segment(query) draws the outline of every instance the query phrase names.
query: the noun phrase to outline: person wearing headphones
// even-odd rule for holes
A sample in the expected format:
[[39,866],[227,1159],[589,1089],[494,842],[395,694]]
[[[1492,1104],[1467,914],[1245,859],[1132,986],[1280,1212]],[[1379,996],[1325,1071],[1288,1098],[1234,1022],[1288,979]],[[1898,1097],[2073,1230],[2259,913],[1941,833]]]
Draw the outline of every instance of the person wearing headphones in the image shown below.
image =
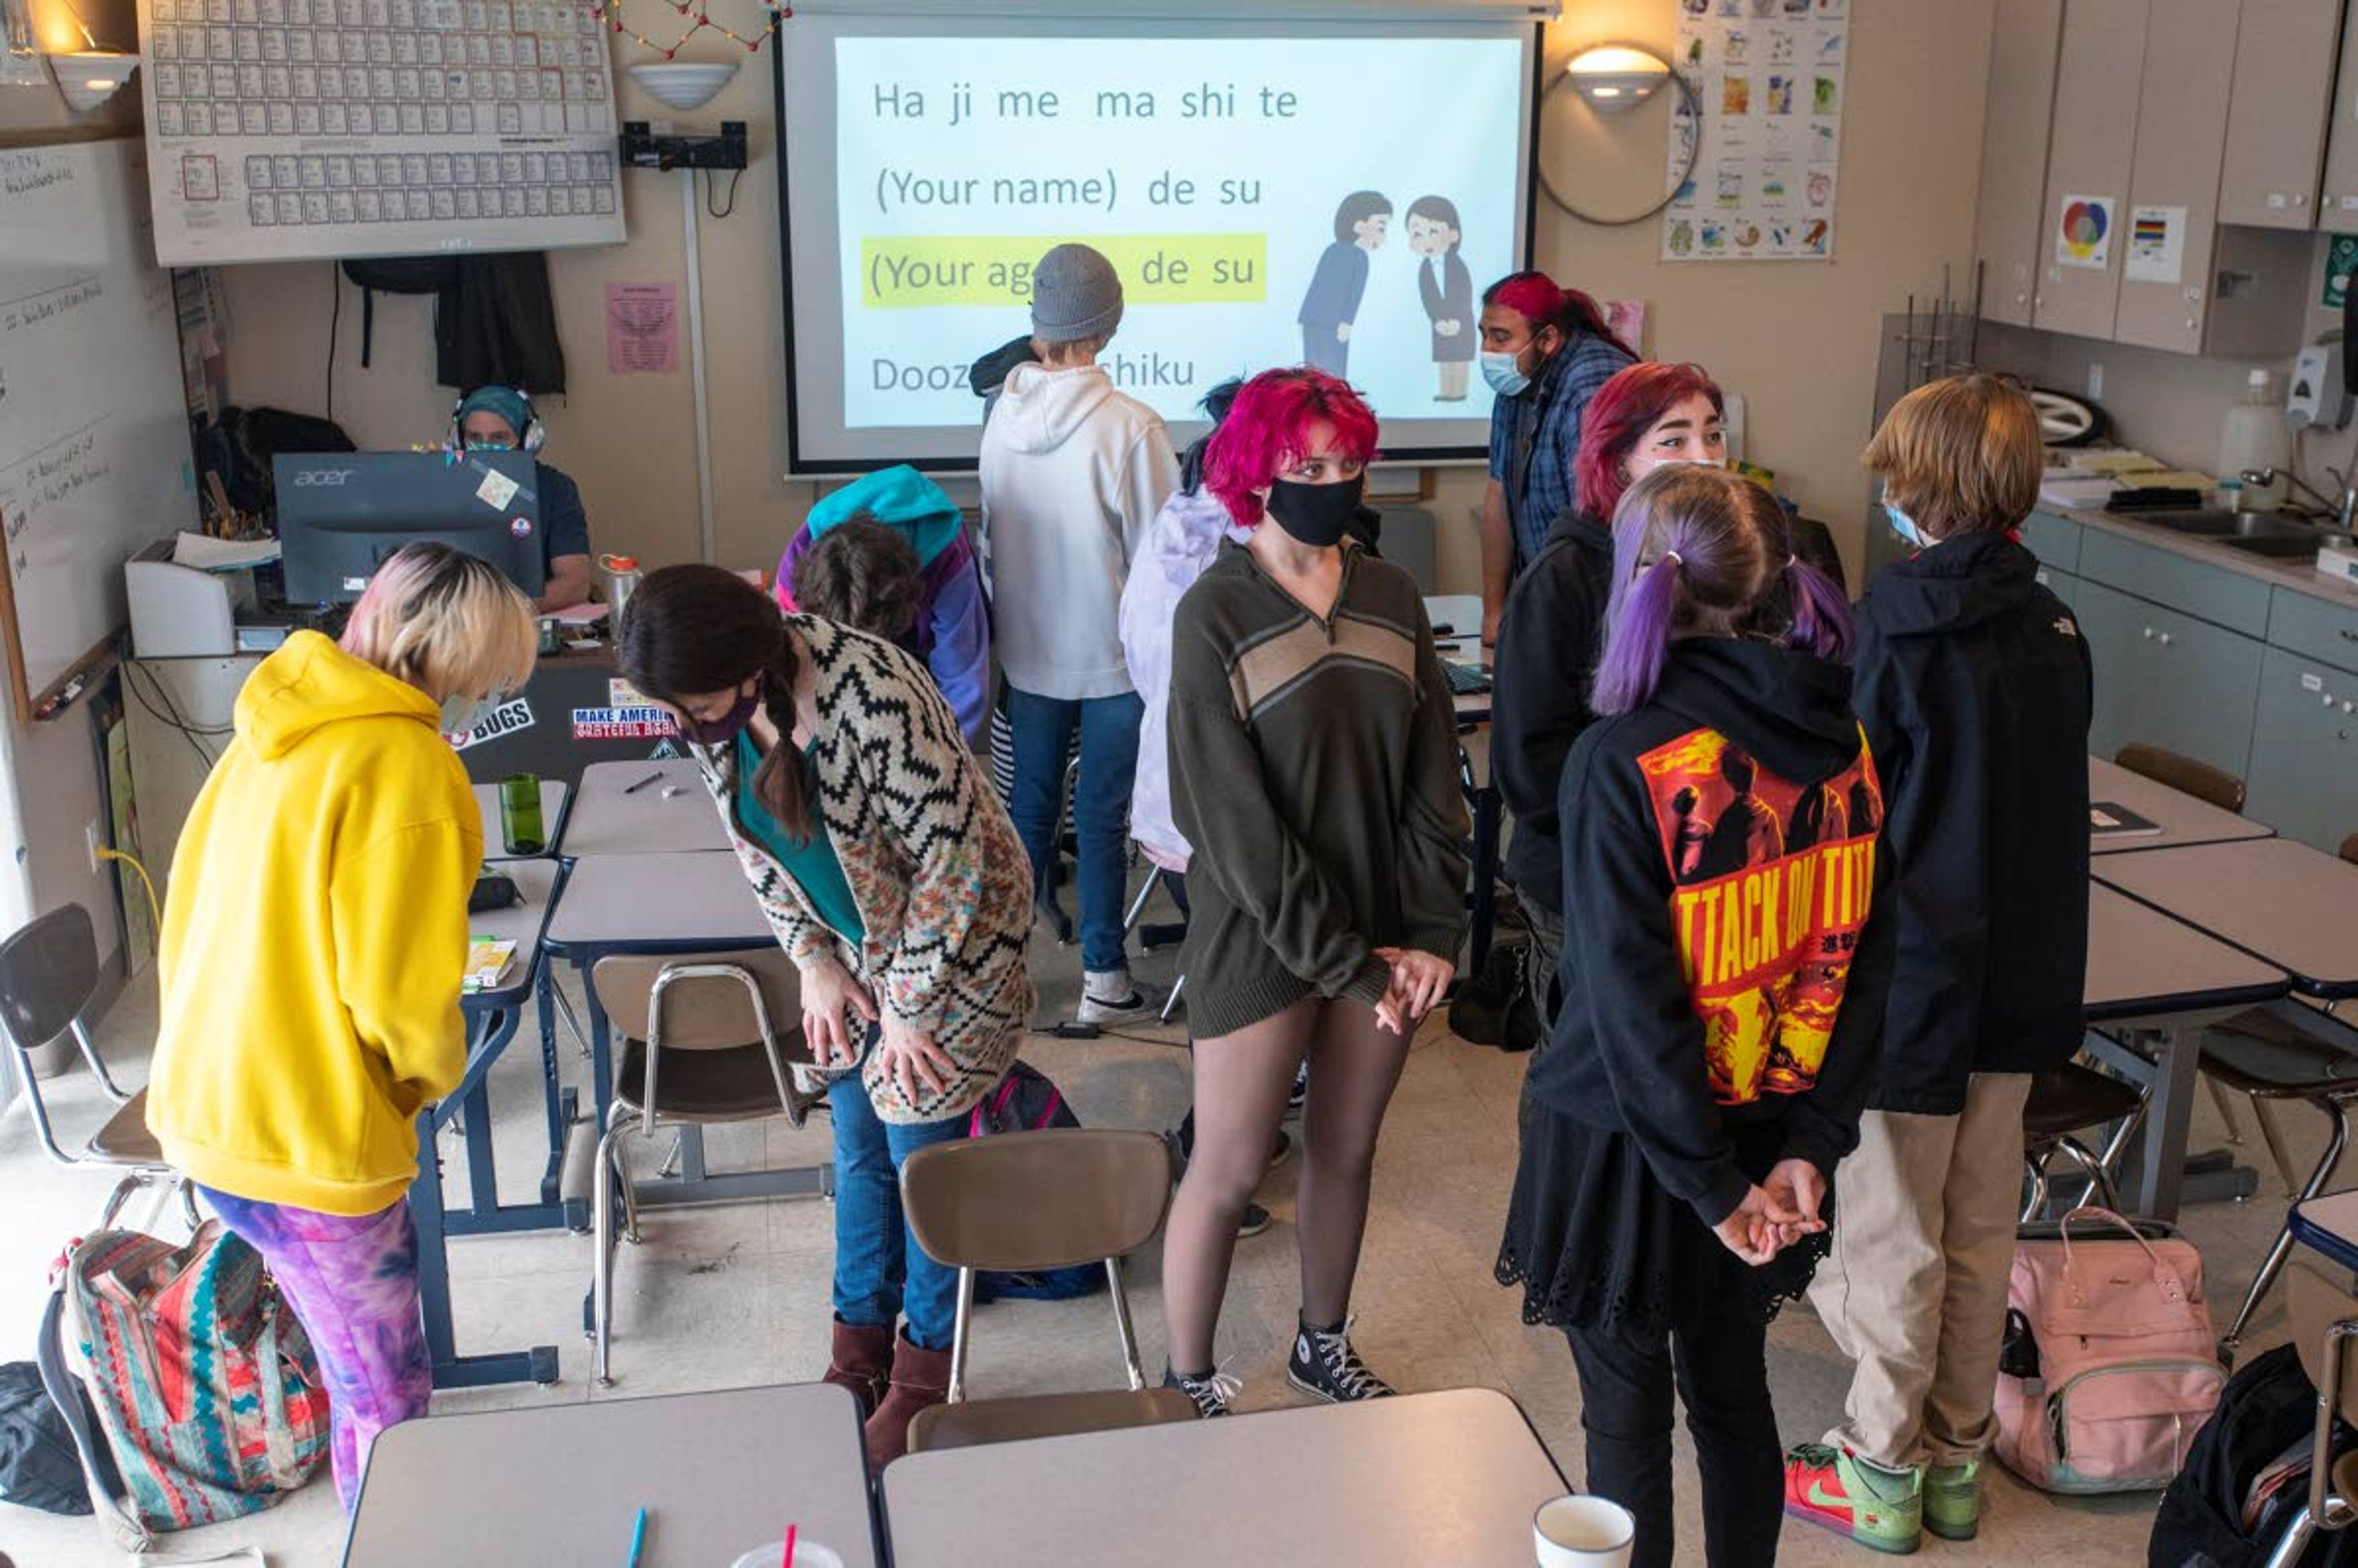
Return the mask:
[[528,395],[518,388],[487,384],[464,394],[453,411],[452,445],[473,450],[519,450],[535,455],[546,582],[534,608],[544,615],[586,602],[590,596],[590,544],[585,511],[578,486],[570,476],[538,458],[546,436]]

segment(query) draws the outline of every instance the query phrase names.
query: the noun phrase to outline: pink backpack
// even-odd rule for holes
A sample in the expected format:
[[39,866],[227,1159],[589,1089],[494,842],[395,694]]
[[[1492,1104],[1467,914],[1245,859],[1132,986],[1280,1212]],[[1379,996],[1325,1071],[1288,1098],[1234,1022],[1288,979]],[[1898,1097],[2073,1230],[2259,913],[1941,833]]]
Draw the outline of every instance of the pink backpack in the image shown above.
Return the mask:
[[[2093,1493],[2159,1489],[2174,1476],[2219,1400],[2225,1379],[2202,1293],[2201,1261],[2196,1248],[2171,1236],[2150,1241],[2121,1216],[2098,1208],[2080,1208],[2064,1217],[2056,1238],[2019,1241],[2011,1271],[2006,1348],[1996,1390],[1996,1453],[2008,1468],[2034,1486],[2056,1493]],[[2119,1234],[2092,1240],[2085,1235],[2093,1220]]]

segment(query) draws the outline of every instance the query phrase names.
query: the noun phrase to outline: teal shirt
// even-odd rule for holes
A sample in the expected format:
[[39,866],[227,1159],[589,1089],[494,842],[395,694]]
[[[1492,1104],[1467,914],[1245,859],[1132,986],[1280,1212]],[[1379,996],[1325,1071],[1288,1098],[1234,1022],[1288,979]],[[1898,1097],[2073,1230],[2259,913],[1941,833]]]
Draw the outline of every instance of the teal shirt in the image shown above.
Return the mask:
[[762,761],[749,734],[741,732],[735,743],[738,815],[750,837],[776,860],[828,927],[857,945],[864,936],[864,924],[838,856],[831,844],[807,752],[800,752],[795,759],[804,768],[814,822],[813,836],[807,842],[799,841],[787,832],[756,797],[752,784]]

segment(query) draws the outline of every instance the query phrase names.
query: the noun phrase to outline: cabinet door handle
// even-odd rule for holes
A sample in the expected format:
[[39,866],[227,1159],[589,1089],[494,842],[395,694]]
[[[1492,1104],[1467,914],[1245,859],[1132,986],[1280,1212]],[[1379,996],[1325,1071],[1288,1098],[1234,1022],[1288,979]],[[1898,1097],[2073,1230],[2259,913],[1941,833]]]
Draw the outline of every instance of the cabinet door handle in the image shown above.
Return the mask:
[[2338,629],[2338,635],[2343,640],[2358,643],[2358,629],[2345,627]]
[[2147,626],[2142,629],[2142,634],[2145,639],[2151,640],[2156,637],[2156,631],[2150,626]]
[[2158,640],[2162,646],[2169,646],[2171,643],[2171,634],[2165,632],[2158,634]]

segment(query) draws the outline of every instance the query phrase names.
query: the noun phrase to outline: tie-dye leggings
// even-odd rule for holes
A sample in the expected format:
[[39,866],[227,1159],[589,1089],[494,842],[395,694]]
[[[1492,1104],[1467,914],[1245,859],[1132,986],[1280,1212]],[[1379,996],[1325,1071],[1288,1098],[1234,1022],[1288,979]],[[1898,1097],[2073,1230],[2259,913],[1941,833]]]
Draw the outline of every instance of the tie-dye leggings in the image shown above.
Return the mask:
[[238,1198],[206,1187],[202,1195],[232,1230],[254,1247],[311,1340],[327,1387],[330,1408],[333,1473],[339,1498],[348,1513],[355,1502],[369,1447],[379,1431],[427,1413],[432,1371],[420,1311],[415,1225],[406,1198],[372,1216],[351,1217]]

